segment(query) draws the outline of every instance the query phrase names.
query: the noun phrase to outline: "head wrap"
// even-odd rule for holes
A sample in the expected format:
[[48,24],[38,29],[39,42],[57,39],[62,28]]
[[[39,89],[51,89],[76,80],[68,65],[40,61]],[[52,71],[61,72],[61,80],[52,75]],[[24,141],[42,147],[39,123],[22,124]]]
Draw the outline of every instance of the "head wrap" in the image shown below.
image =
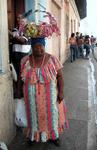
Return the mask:
[[41,38],[31,38],[31,44],[32,48],[35,44],[39,43],[44,46],[45,46],[45,38],[43,37],[39,37]]

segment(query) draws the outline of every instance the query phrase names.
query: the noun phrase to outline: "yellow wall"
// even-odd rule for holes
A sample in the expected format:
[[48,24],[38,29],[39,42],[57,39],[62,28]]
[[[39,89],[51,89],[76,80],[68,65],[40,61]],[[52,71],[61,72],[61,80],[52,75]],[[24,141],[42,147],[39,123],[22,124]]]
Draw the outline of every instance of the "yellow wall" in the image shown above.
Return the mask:
[[9,72],[6,74],[0,74],[0,141],[3,141],[8,144],[11,141],[15,134],[15,130],[14,117],[14,112],[13,114],[14,110],[13,95],[12,85],[12,81],[10,73]]
[[[56,0],[48,0],[47,3],[47,11],[51,12],[55,17],[57,20],[57,22],[60,28],[61,34],[61,36],[60,37],[56,37],[55,35],[51,38],[46,41],[48,41],[47,52],[51,52],[49,53],[56,55],[59,59],[60,57],[60,59],[63,64],[66,60],[68,56],[69,51],[69,47],[68,40],[71,34],[71,20],[73,20],[73,32],[75,32],[79,31],[79,27],[78,25],[80,21],[79,15],[74,0],[70,1],[72,0],[62,0],[64,1]],[[68,16],[68,21],[66,20],[67,18]],[[68,32],[68,36],[67,38],[67,34]],[[75,26],[74,24],[75,21]]]
[[[69,37],[71,34],[71,32],[75,32],[74,33],[79,31],[79,26],[80,18],[78,13],[77,8],[75,4],[74,0],[73,0],[69,2]],[[71,27],[71,19],[72,21],[72,30]],[[75,22],[75,23],[74,24],[74,22]]]

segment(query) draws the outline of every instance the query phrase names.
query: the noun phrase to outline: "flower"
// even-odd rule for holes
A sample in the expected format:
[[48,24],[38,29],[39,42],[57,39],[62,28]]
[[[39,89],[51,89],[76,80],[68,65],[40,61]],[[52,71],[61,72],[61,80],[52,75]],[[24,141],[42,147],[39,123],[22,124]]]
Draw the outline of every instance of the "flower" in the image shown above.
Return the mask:
[[52,33],[56,33],[57,36],[60,35],[60,31],[58,26],[57,23],[56,19],[55,19],[49,12],[43,11],[47,14],[43,16],[46,17],[48,17],[49,21],[49,23],[45,22],[41,22],[40,24],[36,24],[32,22],[33,23],[29,23],[25,28],[24,33],[27,37],[35,38],[42,37],[50,37],[54,34]]
[[31,37],[33,38],[37,36],[38,32],[38,28],[37,28],[36,24],[31,23],[27,25],[25,29],[25,31],[24,31],[26,36]]

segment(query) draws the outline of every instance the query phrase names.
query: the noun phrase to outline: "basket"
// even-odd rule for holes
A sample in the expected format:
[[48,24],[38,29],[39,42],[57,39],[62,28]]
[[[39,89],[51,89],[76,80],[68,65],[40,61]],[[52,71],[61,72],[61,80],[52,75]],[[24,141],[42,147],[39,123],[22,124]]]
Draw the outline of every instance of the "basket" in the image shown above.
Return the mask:
[[33,38],[46,37],[51,37],[53,34],[54,33],[58,36],[60,35],[60,31],[58,26],[57,23],[56,19],[55,18],[52,14],[46,11],[37,10],[33,11],[36,13],[37,12],[41,12],[45,14],[44,16],[43,14],[43,17],[48,18],[49,22],[50,23],[44,22],[44,21],[37,24],[33,22],[27,24],[25,28],[24,27],[24,32],[25,36]]

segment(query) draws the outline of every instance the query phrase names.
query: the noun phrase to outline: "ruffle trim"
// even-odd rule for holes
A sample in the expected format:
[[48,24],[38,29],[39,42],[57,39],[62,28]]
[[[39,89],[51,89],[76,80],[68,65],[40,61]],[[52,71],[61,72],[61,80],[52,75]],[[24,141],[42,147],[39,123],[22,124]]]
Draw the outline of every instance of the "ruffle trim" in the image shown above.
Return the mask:
[[62,133],[67,127],[66,122],[62,127],[58,128],[58,130],[50,132],[45,131],[41,132],[30,132],[30,131],[28,128],[27,134],[27,138],[30,138],[31,141],[41,142],[39,141],[44,142],[46,142],[51,139],[54,140],[58,138],[60,133]]
[[24,81],[25,81],[27,74],[30,82],[30,84],[34,84],[38,82],[41,83],[48,83],[52,80],[56,80],[56,77],[58,69],[61,69],[62,67],[62,66],[58,60],[57,59],[57,58],[51,56],[48,62],[44,67],[40,68],[31,68],[29,61],[28,59],[27,61],[24,66],[23,64],[22,67],[22,71],[21,76]]

